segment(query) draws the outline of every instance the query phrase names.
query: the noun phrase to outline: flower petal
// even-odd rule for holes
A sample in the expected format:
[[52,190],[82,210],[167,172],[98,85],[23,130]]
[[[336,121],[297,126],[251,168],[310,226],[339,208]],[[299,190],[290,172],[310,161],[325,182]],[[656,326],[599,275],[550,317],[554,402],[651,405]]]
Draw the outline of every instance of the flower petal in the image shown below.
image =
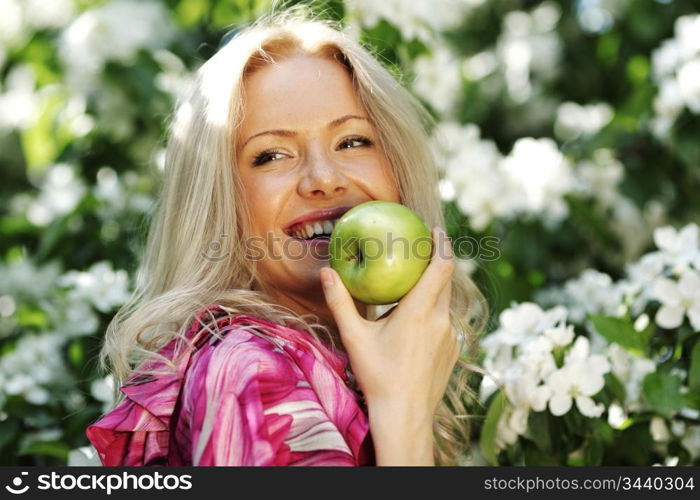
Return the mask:
[[656,245],[659,249],[665,250],[674,245],[677,235],[677,231],[671,226],[664,226],[655,229],[653,233],[653,238]]
[[543,411],[546,407],[549,399],[552,393],[551,389],[545,385],[541,385],[536,389],[534,394],[531,399],[530,403],[533,410],[538,412]]
[[588,362],[591,369],[597,373],[602,374],[608,373],[610,370],[610,364],[607,358],[602,355],[597,354],[589,357]]
[[695,332],[700,331],[700,304],[697,304],[696,306],[688,310],[687,313],[690,323],[692,327]]
[[660,301],[662,304],[670,306],[676,306],[680,305],[682,298],[679,292],[677,283],[667,278],[658,278],[654,283],[652,293],[653,297]]
[[549,399],[549,407],[552,414],[556,416],[561,416],[565,414],[570,410],[573,402],[572,397],[567,393],[556,393]]
[[563,368],[555,371],[549,374],[546,380],[546,383],[554,393],[567,393],[571,385],[571,378],[568,370]]
[[511,415],[509,419],[510,428],[515,432],[520,435],[525,433],[527,429],[529,411],[521,408],[516,408]]
[[699,227],[695,224],[691,223],[682,228],[679,232],[678,235],[677,243],[680,250],[694,250],[698,248],[699,236]]
[[700,289],[700,275],[691,269],[687,269],[682,275],[679,281],[678,290],[683,297],[691,298],[697,294]]
[[579,336],[571,347],[567,353],[565,357],[565,361],[567,364],[576,361],[580,361],[585,360],[588,356],[590,349],[590,343],[587,337]]
[[601,416],[605,408],[603,404],[596,405],[594,401],[590,398],[585,396],[576,396],[576,404],[580,412],[584,415],[588,417],[596,418]]
[[682,306],[669,306],[665,305],[658,310],[656,316],[656,323],[663,328],[670,329],[674,329],[681,325],[683,320],[684,310]]
[[599,392],[605,386],[605,381],[602,375],[596,372],[586,373],[581,372],[580,375],[581,375],[577,381],[577,386],[582,393],[587,396],[592,396]]

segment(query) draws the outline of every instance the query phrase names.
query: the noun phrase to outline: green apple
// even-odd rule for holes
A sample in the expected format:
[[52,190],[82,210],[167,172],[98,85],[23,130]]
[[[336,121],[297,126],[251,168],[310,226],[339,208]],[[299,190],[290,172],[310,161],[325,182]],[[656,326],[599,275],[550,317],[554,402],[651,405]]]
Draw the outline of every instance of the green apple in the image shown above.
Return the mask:
[[414,286],[429,263],[433,246],[430,228],[419,215],[404,205],[386,201],[370,201],[354,207],[337,220],[331,235],[329,245],[329,259],[331,267],[338,273],[349,292],[354,298],[364,303],[377,305],[395,303]]

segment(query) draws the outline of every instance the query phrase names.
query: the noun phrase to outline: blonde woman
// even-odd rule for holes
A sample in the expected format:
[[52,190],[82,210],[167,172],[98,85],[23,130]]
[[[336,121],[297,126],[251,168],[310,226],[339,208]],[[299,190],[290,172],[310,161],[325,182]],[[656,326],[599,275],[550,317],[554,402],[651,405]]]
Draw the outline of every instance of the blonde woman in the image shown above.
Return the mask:
[[[444,234],[436,171],[425,134],[429,116],[401,85],[356,41],[331,24],[289,12],[266,18],[240,32],[199,69],[195,85],[178,106],[170,130],[164,185],[132,300],[116,315],[107,332],[101,360],[111,368],[122,392],[116,407],[86,431],[104,465],[417,465],[454,464],[469,439],[465,400],[469,367],[458,355],[467,356],[484,322],[486,308],[477,287],[455,265],[448,238]],[[388,313],[378,318],[377,308],[354,301],[327,262],[328,237],[310,234],[307,225],[326,227],[352,206],[371,200],[397,201],[417,211],[433,229],[435,252],[418,284]]]

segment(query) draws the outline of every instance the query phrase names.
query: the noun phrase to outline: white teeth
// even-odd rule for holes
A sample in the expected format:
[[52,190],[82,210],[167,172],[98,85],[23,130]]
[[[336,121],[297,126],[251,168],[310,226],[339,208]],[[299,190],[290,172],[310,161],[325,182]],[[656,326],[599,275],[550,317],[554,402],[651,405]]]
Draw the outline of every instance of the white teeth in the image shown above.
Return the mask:
[[311,238],[315,235],[326,235],[330,236],[338,219],[334,220],[327,220],[304,224],[302,227],[297,229],[292,232],[293,236],[300,239],[307,239]]

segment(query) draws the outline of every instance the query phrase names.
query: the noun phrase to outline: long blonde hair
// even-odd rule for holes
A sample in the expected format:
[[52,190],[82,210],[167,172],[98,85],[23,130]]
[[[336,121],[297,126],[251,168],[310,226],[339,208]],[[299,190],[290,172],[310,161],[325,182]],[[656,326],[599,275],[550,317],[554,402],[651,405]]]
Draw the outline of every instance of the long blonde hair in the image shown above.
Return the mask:
[[[191,89],[178,104],[169,131],[163,186],[136,279],[135,292],[109,324],[100,357],[102,369],[112,371],[118,389],[143,361],[161,357],[156,352],[174,338],[182,339],[198,309],[214,303],[222,305],[230,315],[247,314],[312,333],[316,338],[329,341],[329,331],[310,315],[300,316],[274,302],[262,290],[254,261],[247,259],[244,243],[250,220],[235,163],[235,138],[245,102],[241,87],[246,74],[287,55],[300,52],[315,56],[330,58],[345,66],[352,76],[354,87],[378,132],[380,144],[392,164],[403,204],[419,213],[431,227],[444,224],[439,193],[437,171],[427,135],[433,121],[421,105],[369,52],[332,22],[311,18],[304,10],[294,9],[265,16],[241,31],[199,69]],[[478,337],[484,328],[488,311],[485,299],[469,277],[458,266],[454,273],[450,313],[454,331],[462,333],[464,355],[454,371],[444,399],[435,415],[434,431],[437,463],[453,464],[469,442],[469,422],[465,406],[472,394],[467,383]],[[223,261],[203,257],[213,242],[219,242]],[[368,307],[368,317],[376,311]]]

